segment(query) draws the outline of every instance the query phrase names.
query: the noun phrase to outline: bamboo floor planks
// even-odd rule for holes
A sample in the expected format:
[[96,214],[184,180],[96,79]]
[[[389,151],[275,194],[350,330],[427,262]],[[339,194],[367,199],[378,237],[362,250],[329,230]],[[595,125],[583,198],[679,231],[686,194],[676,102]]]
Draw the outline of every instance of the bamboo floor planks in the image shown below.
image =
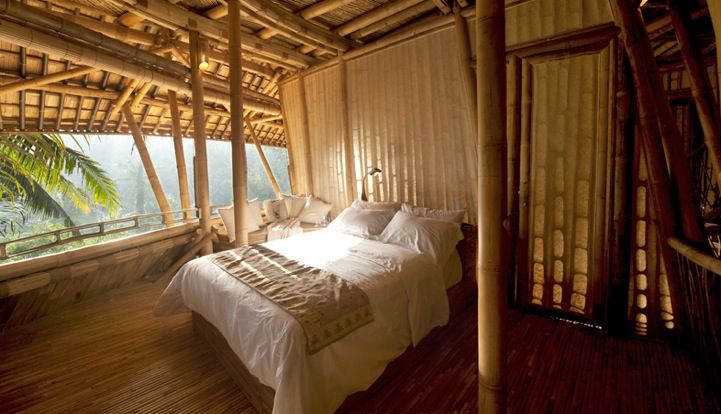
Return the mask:
[[[151,310],[164,285],[139,282],[101,295],[0,335],[0,411],[4,413],[127,413],[207,413],[232,412],[250,414],[254,410],[199,337],[192,334],[190,314],[156,319]],[[513,310],[510,321],[509,362],[509,404],[511,413],[721,413],[721,392],[690,359],[686,350],[670,343],[610,337],[599,331]],[[341,408],[342,413],[475,413],[477,393],[475,308],[471,308],[441,330],[437,330],[421,343],[423,356],[417,365],[393,382],[377,386],[348,400]]]

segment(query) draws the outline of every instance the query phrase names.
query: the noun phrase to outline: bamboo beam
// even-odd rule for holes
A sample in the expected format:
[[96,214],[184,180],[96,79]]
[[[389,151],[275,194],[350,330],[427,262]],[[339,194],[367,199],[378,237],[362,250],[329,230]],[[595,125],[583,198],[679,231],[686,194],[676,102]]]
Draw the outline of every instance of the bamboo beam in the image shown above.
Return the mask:
[[346,62],[341,55],[338,59],[339,65],[339,73],[341,97],[341,134],[343,142],[343,150],[345,169],[344,173],[346,198],[347,206],[351,205],[355,199],[354,176],[353,152],[352,137],[348,101],[347,70]]
[[434,7],[436,7],[444,14],[448,14],[451,12],[451,8],[448,3],[444,0],[431,0],[434,5]]
[[665,241],[679,234],[677,225],[680,221],[676,203],[672,196],[672,187],[663,150],[660,144],[659,115],[654,101],[656,97],[653,91],[652,69],[648,67],[655,64],[640,13],[629,3],[624,0],[610,0],[615,22],[621,29],[621,36],[630,61],[638,106],[638,116],[643,130],[642,139],[648,173],[648,179],[655,211],[659,226],[661,252],[667,272],[674,309],[681,321],[686,320],[686,310],[683,304],[681,290],[681,279],[676,270],[676,257]]
[[269,179],[274,192],[279,200],[282,195],[279,186],[264,152],[259,139],[255,131],[250,119],[246,117],[245,120],[245,124],[249,131],[250,135],[258,153],[263,167],[265,172]]
[[362,29],[381,20],[415,5],[425,0],[394,0],[374,9],[354,19],[339,26],[335,30],[339,35],[344,36]]
[[152,83],[146,82],[136,91],[132,101],[130,105],[133,110],[138,109],[142,101],[145,97],[148,92],[153,85]]
[[30,79],[24,79],[14,82],[2,85],[0,85],[0,96],[16,92],[27,89],[32,89],[41,86],[88,74],[97,70],[97,69],[85,66],[81,66],[70,70],[58,72],[51,74]]
[[[171,128],[172,132],[177,171],[179,187],[179,193],[182,209],[186,210],[190,209],[189,189],[187,175],[187,170],[184,152],[182,132],[180,122],[180,113],[178,107],[176,91],[168,90],[168,104],[171,116]],[[190,220],[191,216],[187,211],[184,215],[186,220]]]
[[[205,36],[225,44],[227,40],[227,27],[224,23],[210,19],[179,7],[164,0],[109,0],[114,4],[127,7],[134,12],[161,26],[174,30],[186,30],[190,28],[196,28]],[[305,55],[287,47],[272,43],[248,33],[244,33],[243,49],[264,55],[268,55],[274,58],[288,61],[303,67],[318,63],[317,59]]]
[[275,29],[284,28],[296,35],[295,40],[301,41],[304,37],[318,45],[325,45],[335,50],[344,51],[354,46],[354,42],[344,38],[342,36],[325,29],[298,16],[280,7],[272,2],[262,2],[258,0],[245,0],[242,5],[248,9],[259,14],[263,17],[272,20],[275,24]]
[[[245,150],[245,141],[243,135],[243,112],[242,61],[240,4],[238,0],[228,0],[228,30],[229,34],[230,82],[231,140],[233,187],[235,247],[243,246],[248,244],[247,213],[248,200],[247,193],[247,162]],[[250,125],[251,133],[255,134]]]
[[172,222],[173,218],[167,198],[157,175],[151,158],[144,140],[143,134],[135,120],[130,105],[126,104],[122,109],[123,113],[132,135],[148,179],[161,212],[164,213],[164,222],[168,223]]
[[[47,11],[24,4],[14,0],[0,0],[0,15],[12,17],[19,20],[31,23],[45,30],[49,30],[86,43],[98,49],[106,49],[126,59],[138,61],[144,64],[152,66],[177,76],[187,76],[187,69],[176,63],[155,54],[127,44],[121,41],[89,29],[66,18],[65,14],[51,13]],[[74,55],[67,58],[77,64],[79,64]],[[100,68],[91,62],[85,65]],[[34,38],[30,37],[24,40],[32,42]]]
[[322,0],[312,4],[299,12],[300,17],[307,20],[320,16],[336,9],[344,6],[350,4],[356,0]]
[[395,26],[400,22],[404,21],[416,16],[424,14],[436,8],[436,5],[432,2],[428,1],[424,1],[416,5],[408,8],[398,13],[394,14],[379,21],[353,33],[350,37],[357,40],[378,32],[387,30]]
[[111,117],[115,116],[119,112],[126,102],[139,83],[138,79],[131,79],[129,83],[117,98],[117,99],[113,105],[113,109],[111,111]]
[[[205,128],[203,77],[199,68],[200,56],[200,40],[198,32],[194,31],[190,31],[190,49],[193,114],[195,153],[195,186],[196,202],[199,212],[200,227],[203,232],[210,233],[211,229],[210,220],[210,209],[208,179],[207,154]],[[201,251],[204,255],[212,253],[212,243],[207,242]]]
[[504,224],[507,220],[507,172],[505,162],[507,157],[506,108],[505,21],[504,0],[478,0],[476,4],[476,24],[478,120],[478,139],[479,156],[478,173],[479,197],[478,214],[479,242],[477,274],[478,288],[478,301],[479,413],[505,413],[507,409],[506,392],[506,357],[507,291],[510,278],[510,268],[509,233]]
[[106,35],[118,40],[129,43],[131,42],[147,46],[154,46],[158,41],[158,36],[144,31],[131,29],[127,27],[112,23],[97,20],[80,15],[70,14],[63,14],[62,17],[67,20],[80,25],[89,29]]
[[470,36],[466,19],[461,14],[460,7],[454,7],[453,14],[455,25],[455,38],[458,51],[458,57],[463,87],[466,92],[468,104],[469,115],[473,128],[474,136],[478,137],[478,110],[476,77],[472,65]]
[[224,4],[220,4],[202,13],[204,16],[214,20],[217,20],[228,15],[228,6]]
[[691,19],[687,12],[683,9],[684,5],[674,1],[671,5],[669,12],[685,66],[689,74],[693,98],[698,113],[709,158],[717,184],[721,187],[721,124],[712,86],[697,42],[693,40],[690,30]]

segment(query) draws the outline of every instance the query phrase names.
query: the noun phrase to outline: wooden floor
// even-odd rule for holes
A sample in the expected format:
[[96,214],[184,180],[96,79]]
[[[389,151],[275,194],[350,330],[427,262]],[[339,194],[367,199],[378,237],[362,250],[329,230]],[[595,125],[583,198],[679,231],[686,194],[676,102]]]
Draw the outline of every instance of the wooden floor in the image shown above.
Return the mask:
[[[163,286],[139,283],[72,306],[66,310],[0,336],[0,412],[58,413],[173,412],[201,413],[224,412],[253,413],[252,408],[191,328],[189,314],[157,319],[150,312]],[[512,316],[509,350],[510,378],[510,413],[591,413],[595,412],[674,413],[721,412],[720,393],[689,360],[683,351],[665,343],[611,338],[599,332],[537,316],[514,312]],[[441,332],[422,343],[424,358],[407,376],[383,387],[375,387],[342,407],[344,412],[369,413],[430,413],[475,412],[477,391],[475,309],[470,309]]]

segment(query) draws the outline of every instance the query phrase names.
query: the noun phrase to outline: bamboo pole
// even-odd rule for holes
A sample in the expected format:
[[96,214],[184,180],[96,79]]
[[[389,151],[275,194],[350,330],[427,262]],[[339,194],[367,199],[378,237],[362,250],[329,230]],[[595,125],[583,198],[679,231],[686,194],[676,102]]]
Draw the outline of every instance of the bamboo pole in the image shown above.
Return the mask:
[[161,212],[164,213],[164,223],[170,223],[173,219],[169,204],[156,172],[142,134],[142,132],[135,120],[130,105],[126,104],[122,109],[123,113],[132,135],[144,168],[159,207]]
[[[521,65],[520,59],[516,56],[509,56],[507,88],[508,101],[507,118],[507,127],[508,156],[507,165],[507,207],[510,235],[510,251],[517,257],[517,237],[519,225],[519,191],[520,183],[519,179],[520,165],[521,127],[521,96],[522,92]],[[516,269],[512,274],[514,287],[509,298],[513,303],[517,303],[516,293],[519,285],[519,273]]]
[[453,15],[455,23],[455,37],[458,50],[458,57],[463,87],[467,95],[469,113],[475,138],[478,136],[478,105],[476,93],[477,88],[476,83],[476,77],[472,66],[470,38],[466,19],[461,15],[459,7],[456,4],[453,9]]
[[210,233],[200,233],[192,246],[184,254],[168,267],[158,279],[160,281],[167,281],[178,272],[183,265],[195,257],[208,243],[212,244],[212,240],[215,234],[211,231]]
[[[176,161],[181,207],[184,211],[190,209],[189,189],[188,185],[186,161],[185,162],[182,132],[180,122],[180,115],[178,107],[177,98],[175,91],[168,90],[168,102],[171,115],[171,126],[173,137],[174,149]],[[184,215],[186,221],[192,218],[191,213],[187,212]]]
[[110,115],[112,117],[120,111],[128,99],[139,83],[138,79],[131,79],[128,84],[117,98],[117,99],[113,105]]
[[143,99],[153,85],[151,82],[144,83],[136,92],[130,105],[132,110],[138,109]]
[[0,96],[17,92],[23,90],[36,88],[36,87],[66,80],[71,78],[88,74],[98,70],[97,69],[85,66],[81,66],[76,68],[30,79],[24,79],[14,82],[2,85],[0,85]]
[[685,66],[690,76],[692,94],[699,117],[708,154],[717,184],[721,187],[721,128],[719,120],[719,113],[708,74],[706,70],[699,47],[692,37],[690,31],[690,17],[678,2],[672,2],[669,12],[680,50]]
[[422,15],[432,10],[436,9],[436,5],[432,2],[424,1],[395,14],[389,16],[353,33],[350,38],[357,40],[373,34],[379,31],[387,30],[396,27],[399,22],[407,21],[407,20],[416,16]]
[[[242,61],[240,5],[238,0],[228,0],[228,7],[229,54],[230,62],[229,73],[230,79],[231,143],[232,159],[233,189],[235,232],[235,247],[243,246],[248,244],[248,231],[246,221],[248,201],[247,192],[247,163],[245,149],[245,141],[243,135],[243,112]],[[252,125],[249,125],[253,135]]]
[[[195,194],[196,202],[199,212],[200,227],[203,232],[210,233],[211,229],[208,178],[207,154],[205,128],[204,99],[203,81],[202,74],[199,68],[200,56],[200,41],[198,32],[190,30],[190,49],[193,114],[195,151],[194,171],[195,175]],[[212,253],[212,243],[208,241],[202,249],[202,254],[206,255]]]
[[351,20],[341,25],[337,28],[335,30],[339,35],[344,36],[362,29],[381,20],[415,5],[416,5],[424,0],[394,0],[374,9]]
[[349,117],[347,71],[346,63],[341,54],[338,59],[339,63],[341,99],[341,134],[343,141],[343,146],[345,169],[344,173],[346,190],[347,206],[351,205],[355,199],[353,153],[352,136]]
[[[655,211],[659,221],[660,246],[667,273],[674,307],[681,321],[686,320],[686,310],[683,305],[681,276],[677,274],[676,256],[664,241],[679,234],[677,226],[679,213],[671,193],[672,188],[660,139],[658,116],[654,102],[656,98],[654,93],[650,66],[655,64],[641,17],[638,10],[634,9],[632,5],[624,0],[610,0],[615,22],[621,27],[623,40],[631,65],[640,122],[643,130],[642,139],[648,173],[648,179]],[[662,85],[655,85],[662,89]]]
[[300,99],[302,106],[303,136],[302,146],[303,144],[303,155],[305,170],[305,175],[306,193],[309,194],[313,192],[313,182],[311,150],[310,138],[310,128],[308,114],[308,104],[305,90],[305,86],[303,76],[301,76],[299,80],[300,84]]
[[246,117],[245,120],[246,127],[248,128],[250,135],[258,153],[263,167],[265,172],[269,179],[274,192],[279,200],[282,195],[279,186],[268,161],[262,148],[259,138],[258,138],[250,119]]
[[505,413],[507,408],[506,393],[506,346],[507,292],[510,275],[509,231],[504,225],[507,221],[507,171],[504,163],[507,157],[506,114],[505,16],[504,0],[477,0],[475,22],[476,28],[478,119],[478,137],[479,158],[478,171],[479,199],[478,208],[479,238],[477,275],[478,287],[478,307],[479,413]]
[[62,17],[67,20],[75,23],[92,30],[106,35],[118,40],[125,42],[131,42],[153,47],[157,42],[157,36],[153,34],[140,30],[131,29],[127,27],[112,23],[100,21],[95,19],[86,17],[81,15],[67,14],[63,14]]

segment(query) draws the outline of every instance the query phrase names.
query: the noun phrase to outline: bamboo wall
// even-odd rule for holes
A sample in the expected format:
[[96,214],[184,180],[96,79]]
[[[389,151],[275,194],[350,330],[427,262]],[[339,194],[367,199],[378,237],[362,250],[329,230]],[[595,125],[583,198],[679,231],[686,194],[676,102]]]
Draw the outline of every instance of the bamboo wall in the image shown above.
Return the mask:
[[[168,230],[163,230],[64,252],[0,266],[0,332],[29,322],[91,296],[125,285],[143,280],[154,280],[158,277],[187,250],[197,225],[186,225]],[[167,238],[157,237],[162,233]]]
[[[359,196],[362,177],[368,167],[375,166],[383,170],[381,176],[368,181],[368,199],[379,201],[405,201],[434,208],[467,209],[469,221],[474,222],[476,211],[475,148],[465,95],[462,88],[452,28],[447,28],[367,55],[351,59],[346,64],[349,127],[352,149],[354,186],[352,190],[355,197]],[[311,158],[313,165],[313,188],[309,190],[303,178],[296,178],[294,190],[300,193],[309,192],[334,203],[334,213],[339,211],[347,204],[345,194],[345,168],[342,135],[341,78],[339,64],[287,81],[281,86],[286,124],[289,131],[293,177],[302,177],[306,168],[303,153],[304,128],[302,111],[307,108]],[[301,81],[305,90],[305,100],[301,99]]]

